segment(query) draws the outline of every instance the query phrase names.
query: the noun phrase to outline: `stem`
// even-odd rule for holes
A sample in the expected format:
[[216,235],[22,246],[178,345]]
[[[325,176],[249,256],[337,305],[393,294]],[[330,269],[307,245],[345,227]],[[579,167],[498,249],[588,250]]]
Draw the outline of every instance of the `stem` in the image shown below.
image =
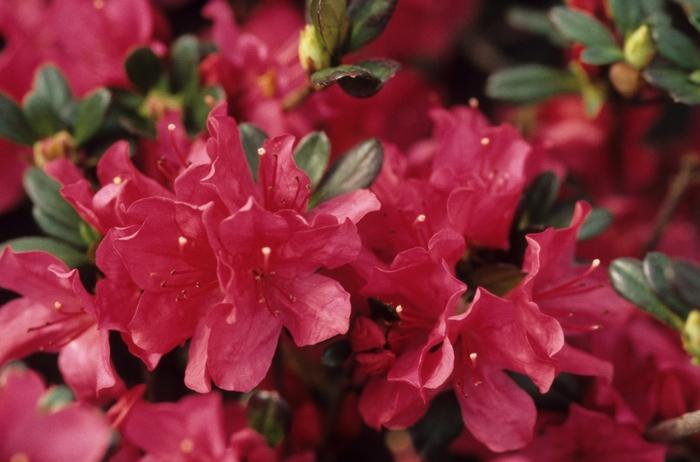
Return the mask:
[[303,87],[301,87],[293,91],[284,98],[282,102],[282,108],[284,112],[287,112],[302,104],[310,96],[313,90],[310,84]]
[[687,156],[681,160],[681,165],[679,171],[673,179],[657,216],[653,231],[645,246],[645,252],[653,251],[657,247],[667,225],[670,221],[688,187],[693,183],[696,178],[699,162],[695,157]]
[[656,425],[647,431],[647,438],[653,441],[664,442],[669,442],[676,441],[700,432],[700,410],[683,414],[678,417],[666,420]]

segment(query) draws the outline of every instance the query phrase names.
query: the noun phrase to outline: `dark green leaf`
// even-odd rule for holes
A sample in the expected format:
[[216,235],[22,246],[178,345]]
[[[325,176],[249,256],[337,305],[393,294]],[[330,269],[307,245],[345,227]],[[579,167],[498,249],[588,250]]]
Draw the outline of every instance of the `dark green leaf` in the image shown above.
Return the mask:
[[335,342],[328,346],[324,351],[321,360],[322,364],[329,367],[335,368],[339,367],[349,358],[352,351],[350,343],[348,340],[343,339]]
[[613,216],[606,208],[594,208],[586,219],[579,230],[577,238],[580,242],[597,236],[603,232],[609,227],[613,220]]
[[695,309],[700,309],[700,266],[686,261],[678,260],[673,260],[673,277],[672,284],[674,288],[681,297]]
[[268,138],[267,134],[253,124],[247,123],[243,123],[239,125],[239,130],[241,138],[241,142],[252,174],[254,178],[257,178],[259,159],[258,149],[263,145],[264,141]]
[[692,105],[700,104],[700,87],[689,80],[689,75],[685,72],[677,69],[665,68],[652,68],[645,70],[644,75],[645,79],[652,85],[663,89],[669,92],[673,100],[677,102]]
[[693,41],[684,34],[669,26],[662,27],[653,27],[653,35],[659,54],[671,61],[675,64],[684,69],[693,70],[700,68],[700,51],[693,42]]
[[518,229],[525,230],[534,224],[544,224],[559,193],[560,184],[556,175],[552,172],[544,172],[535,178],[524,193],[519,208],[519,212]]
[[682,329],[683,321],[658,299],[647,283],[643,271],[642,263],[638,260],[630,258],[620,258],[613,261],[609,268],[609,275],[613,286],[620,295],[638,307],[649,313],[661,321],[678,330]]
[[643,8],[639,0],[609,0],[609,4],[612,12],[613,18],[617,26],[619,31],[623,34],[629,33],[635,30],[641,24],[644,14]]
[[43,67],[37,72],[33,85],[32,92],[25,98],[23,108],[26,117],[34,132],[41,137],[48,137],[67,127],[67,123],[72,109],[72,98],[70,88],[59,70],[55,66],[48,65]]
[[247,414],[249,426],[265,437],[267,443],[271,448],[280,443],[284,437],[288,428],[290,419],[290,412],[287,404],[281,396],[275,391],[255,391],[251,396],[247,405]]
[[61,196],[59,191],[60,187],[58,183],[49,177],[40,169],[33,167],[26,171],[23,181],[24,189],[32,201],[44,214],[48,215],[53,219],[69,227],[77,229],[80,219],[74,210]]
[[487,81],[486,90],[487,95],[493,98],[516,103],[534,103],[559,94],[578,92],[578,82],[571,72],[534,64],[520,66],[507,69],[492,74]]
[[309,12],[312,22],[318,33],[321,42],[330,55],[334,55],[341,43],[345,29],[347,0],[310,0]]
[[590,46],[585,49],[581,55],[581,60],[586,63],[594,65],[604,65],[609,64],[623,60],[624,56],[622,50],[617,47],[595,46]]
[[33,131],[21,109],[8,97],[0,92],[0,138],[4,138],[15,143],[30,146],[37,140],[37,136]]
[[86,255],[69,245],[52,238],[44,237],[24,237],[13,239],[0,244],[0,251],[9,245],[15,252],[42,251],[50,253],[63,261],[68,267],[75,268],[90,263]]
[[89,140],[100,128],[104,120],[105,115],[111,100],[111,95],[109,91],[105,89],[97,89],[79,103],[76,114],[76,119],[74,125],[74,138],[79,146]]
[[690,307],[678,298],[670,282],[674,279],[674,273],[671,259],[659,252],[650,252],[646,256],[643,262],[643,270],[647,283],[661,300],[677,314],[685,319],[690,311]]
[[587,46],[597,46],[611,48],[615,48],[617,44],[613,36],[607,28],[599,21],[589,14],[560,6],[553,8],[550,12],[550,18],[558,29],[565,37],[574,42]]
[[294,155],[297,165],[306,172],[311,182],[312,187],[315,187],[321,179],[329,161],[331,145],[327,136],[324,132],[318,131],[309,134],[302,139],[296,148]]
[[363,98],[372,96],[380,90],[388,79],[389,79],[395,74],[399,67],[397,62],[389,60],[369,60],[350,65],[343,65],[322,70],[314,73],[311,77],[311,81],[314,87],[318,90],[325,88],[337,82],[342,87],[345,92],[354,97]]
[[462,431],[464,427],[459,405],[452,391],[440,395],[433,400],[427,412],[423,418],[409,429],[416,449],[423,458],[421,460],[442,460],[447,454],[447,448],[450,442],[456,438]]
[[149,47],[141,47],[132,51],[128,56],[125,63],[125,69],[130,81],[142,92],[146,92],[156,85],[160,79],[162,70],[162,65],[161,61]]
[[171,67],[172,89],[174,93],[183,93],[193,95],[196,91],[199,81],[199,76],[198,67],[200,56],[198,39],[194,36],[190,35],[184,35],[174,42],[171,51]]
[[396,6],[397,0],[351,0],[347,13],[350,22],[349,29],[349,33],[345,50],[347,53],[353,51],[372,41],[382,33],[390,19]]
[[560,32],[554,26],[545,12],[541,10],[515,6],[509,9],[506,16],[506,20],[511,27],[547,37],[550,42],[558,46],[566,45],[566,41]]
[[371,186],[381,170],[384,155],[382,144],[376,139],[369,139],[355,146],[337,160],[330,168],[311,197],[310,208],[324,201],[345,193]]
[[225,99],[225,93],[222,87],[218,86],[208,86],[201,89],[196,93],[195,100],[189,102],[191,109],[191,123],[193,127],[190,133],[193,135],[197,135],[205,128],[208,115],[212,108],[209,101],[212,97],[215,104]]
[[54,218],[35,205],[32,210],[32,214],[35,221],[41,230],[48,235],[65,241],[77,247],[84,247],[85,245],[80,234],[79,223],[75,226],[68,225]]

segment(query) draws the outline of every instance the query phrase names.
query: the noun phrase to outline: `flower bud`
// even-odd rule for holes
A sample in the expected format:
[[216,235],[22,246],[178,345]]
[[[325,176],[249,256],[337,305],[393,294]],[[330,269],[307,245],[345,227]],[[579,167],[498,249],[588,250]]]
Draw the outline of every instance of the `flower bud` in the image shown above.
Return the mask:
[[320,41],[315,27],[311,24],[307,24],[300,34],[300,40],[298,52],[301,65],[307,73],[312,73],[327,68],[330,64],[330,55]]
[[632,33],[626,40],[624,46],[624,56],[627,63],[636,69],[641,69],[645,67],[650,63],[654,56],[656,51],[649,27],[644,23]]
[[615,89],[622,95],[629,98],[635,95],[640,88],[642,83],[639,71],[625,62],[619,62],[611,65],[609,72],[609,77]]
[[693,362],[697,364],[700,363],[700,311],[694,310],[689,314],[683,327],[683,345],[685,349],[693,358]]
[[68,157],[75,151],[75,142],[72,136],[65,130],[42,140],[36,142],[33,146],[33,150],[34,162],[37,167],[41,168],[46,164],[56,159]]

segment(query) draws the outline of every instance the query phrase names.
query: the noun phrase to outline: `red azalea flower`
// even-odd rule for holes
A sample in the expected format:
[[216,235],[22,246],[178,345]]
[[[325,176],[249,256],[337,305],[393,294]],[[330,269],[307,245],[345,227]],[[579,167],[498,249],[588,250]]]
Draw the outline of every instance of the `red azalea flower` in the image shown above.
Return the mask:
[[54,410],[44,410],[40,408],[40,400],[47,391],[39,376],[31,371],[11,367],[0,373],[0,459],[11,461],[47,461],[54,460],[83,462],[102,461],[107,450],[111,435],[107,420],[99,411],[80,403],[71,403]]
[[0,365],[38,351],[59,352],[59,367],[65,379],[80,400],[93,400],[119,394],[123,386],[111,363],[108,332],[97,328],[93,298],[83,287],[77,270],[69,270],[64,263],[47,253],[37,252],[14,253],[9,247],[0,254],[0,287],[16,292],[22,296],[5,304],[0,311],[0,324],[2,332],[0,336]]

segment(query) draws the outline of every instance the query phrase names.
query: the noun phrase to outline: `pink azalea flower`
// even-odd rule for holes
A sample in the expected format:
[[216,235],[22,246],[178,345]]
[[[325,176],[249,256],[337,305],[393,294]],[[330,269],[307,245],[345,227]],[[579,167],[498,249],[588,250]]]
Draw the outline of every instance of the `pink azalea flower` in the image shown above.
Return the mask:
[[38,351],[59,352],[59,367],[66,381],[80,400],[93,400],[119,394],[124,387],[111,364],[108,332],[97,328],[93,298],[83,287],[77,270],[69,270],[64,263],[47,253],[37,252],[14,253],[9,247],[0,254],[0,287],[16,292],[22,296],[5,304],[0,311],[0,365]]
[[542,435],[538,436],[528,448],[513,454],[498,458],[493,462],[557,462],[567,460],[598,462],[616,461],[625,462],[661,462],[665,460],[666,447],[646,442],[635,429],[618,423],[606,415],[588,410],[573,404],[566,422],[560,426],[548,426]]
[[97,462],[103,460],[110,441],[110,430],[106,418],[97,410],[80,403],[70,403],[58,409],[46,411],[40,408],[40,401],[47,391],[44,384],[38,375],[32,371],[11,367],[0,373],[0,459],[11,461],[19,460],[30,461],[67,460],[79,462]]

